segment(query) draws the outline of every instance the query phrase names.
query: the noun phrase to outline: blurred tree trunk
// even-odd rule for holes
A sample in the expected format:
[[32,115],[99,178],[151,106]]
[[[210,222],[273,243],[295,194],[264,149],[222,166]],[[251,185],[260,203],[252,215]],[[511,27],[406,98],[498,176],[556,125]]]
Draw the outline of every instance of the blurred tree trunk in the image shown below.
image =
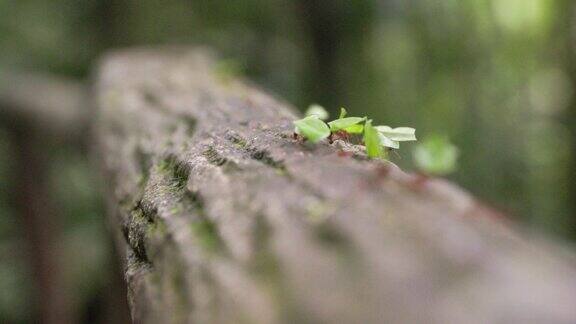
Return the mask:
[[67,79],[48,77],[44,75],[32,75],[5,71],[0,76],[0,127],[7,129],[14,144],[14,151],[12,155],[14,161],[13,179],[14,191],[11,202],[20,219],[22,233],[26,244],[23,248],[23,254],[30,266],[33,278],[34,309],[39,317],[36,322],[49,324],[70,323],[72,318],[70,306],[63,276],[60,249],[61,218],[51,196],[52,190],[48,180],[50,149],[61,143],[76,143],[86,129],[83,110],[85,99],[83,86]]
[[[374,5],[372,0],[345,1],[333,0],[297,0],[297,7],[298,14],[308,32],[310,46],[311,58],[307,61],[312,62],[308,68],[310,75],[308,79],[307,92],[308,96],[319,103],[334,111],[341,105],[346,92],[346,85],[342,73],[341,64],[357,65],[350,69],[359,69],[363,63],[361,43],[365,41],[370,34],[372,28]],[[346,54],[346,60],[340,58]]]
[[565,1],[563,10],[564,16],[561,20],[561,27],[559,30],[560,35],[563,35],[564,42],[560,49],[563,53],[565,64],[565,69],[570,80],[572,93],[570,103],[563,117],[563,121],[570,131],[571,155],[571,162],[568,170],[569,184],[569,189],[568,200],[571,204],[570,209],[571,217],[568,221],[571,231],[572,236],[576,237],[576,2],[570,0]]
[[[62,211],[54,200],[52,184],[49,179],[50,167],[53,162],[55,148],[69,147],[79,151],[87,147],[89,113],[84,85],[73,80],[49,75],[9,72],[7,71],[0,75],[0,127],[6,129],[13,144],[13,151],[11,156],[14,161],[11,183],[14,189],[10,198],[20,222],[20,229],[25,243],[21,253],[31,270],[34,301],[29,301],[31,317],[34,323],[58,324],[79,322],[86,314],[80,314],[78,309],[73,309],[72,295],[78,295],[71,291],[69,278],[64,277],[65,265],[62,247],[63,241]],[[119,266],[113,268],[116,282],[111,282],[104,299],[104,315],[98,314],[104,323],[127,323],[128,314],[127,307],[126,289]]]
[[333,1],[313,0],[299,0],[299,13],[304,23],[309,30],[310,44],[314,63],[310,68],[312,72],[308,86],[311,92],[316,92],[324,105],[333,106],[338,101],[329,94],[337,95],[339,86],[337,82],[337,67],[338,51],[342,43],[342,35],[341,31],[338,27],[338,23],[342,20],[342,14]]
[[97,17],[96,25],[97,29],[96,37],[97,37],[99,52],[122,45],[126,45],[129,41],[129,37],[125,34],[125,22],[128,16],[126,8],[128,2],[125,0],[102,0],[94,2],[92,10],[87,18]]
[[56,213],[49,194],[51,191],[47,183],[47,172],[48,160],[46,148],[38,134],[31,129],[19,128],[13,131],[13,138],[15,146],[15,168],[14,177],[15,189],[14,206],[20,217],[23,235],[26,241],[25,254],[32,270],[32,274],[36,285],[34,295],[38,309],[39,323],[51,324],[70,323],[71,317],[64,281],[62,277],[59,242],[60,234],[59,217]]

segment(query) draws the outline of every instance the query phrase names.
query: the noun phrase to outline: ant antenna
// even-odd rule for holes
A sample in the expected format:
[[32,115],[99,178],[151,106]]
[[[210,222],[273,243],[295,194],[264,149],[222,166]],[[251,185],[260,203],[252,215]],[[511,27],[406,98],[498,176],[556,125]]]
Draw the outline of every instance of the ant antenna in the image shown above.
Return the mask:
[[397,150],[393,149],[390,150],[395,154],[398,159],[402,160],[402,156],[399,154]]

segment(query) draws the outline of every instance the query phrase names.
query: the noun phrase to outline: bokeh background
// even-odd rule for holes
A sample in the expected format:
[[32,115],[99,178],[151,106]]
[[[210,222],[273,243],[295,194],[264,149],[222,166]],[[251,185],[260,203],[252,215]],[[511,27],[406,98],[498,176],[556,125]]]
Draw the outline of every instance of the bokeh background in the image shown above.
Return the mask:
[[[89,82],[95,61],[108,49],[138,45],[169,44],[199,44],[214,48],[227,68],[250,79],[303,110],[311,103],[319,103],[335,114],[341,105],[352,114],[369,115],[379,124],[416,127],[420,139],[435,133],[448,136],[460,149],[459,168],[448,177],[519,222],[572,244],[576,238],[576,31],[576,1],[567,0],[138,0],[0,0],[0,71],[15,70],[49,73]],[[58,255],[59,293],[67,298],[68,321],[82,323],[121,323],[126,320],[125,293],[110,236],[106,230],[97,170],[89,157],[90,139],[76,144],[45,143],[44,174],[49,198],[55,211],[46,215],[54,219],[54,249]],[[30,234],[13,193],[19,191],[22,164],[20,144],[4,126],[0,130],[0,323],[29,323],[42,321],[42,287],[37,284],[38,270],[33,267],[35,255],[30,252]],[[404,168],[412,170],[412,145],[407,144],[392,159]]]

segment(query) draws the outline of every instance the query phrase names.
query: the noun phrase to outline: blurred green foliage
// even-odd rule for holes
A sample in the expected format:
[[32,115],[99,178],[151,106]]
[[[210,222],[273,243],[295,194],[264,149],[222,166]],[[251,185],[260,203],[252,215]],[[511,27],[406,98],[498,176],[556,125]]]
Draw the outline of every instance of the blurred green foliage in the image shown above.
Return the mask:
[[[569,0],[279,0],[98,0],[0,0],[0,72],[5,67],[42,70],[83,78],[89,76],[93,63],[107,48],[154,44],[204,44],[215,48],[230,65],[222,65],[223,73],[237,73],[239,67],[253,80],[301,107],[317,102],[327,107],[335,117],[339,106],[348,107],[352,115],[373,116],[375,124],[414,126],[421,135],[440,133],[454,140],[460,152],[459,169],[451,177],[473,193],[533,226],[573,238],[576,192],[570,183],[576,181],[574,148],[576,59],[568,41],[576,4]],[[55,195],[65,211],[66,240],[73,255],[77,242],[89,242],[91,248],[76,265],[70,265],[70,275],[86,294],[77,298],[89,298],[102,278],[97,269],[107,262],[102,216],[93,170],[82,153],[71,150],[58,153],[53,167]],[[0,186],[0,322],[25,320],[26,306],[25,271],[12,271],[23,266],[10,247],[19,244],[18,225],[6,201],[10,186]],[[7,183],[10,171],[10,146],[0,132],[0,183]],[[409,169],[413,166],[412,156],[403,154],[396,162]]]

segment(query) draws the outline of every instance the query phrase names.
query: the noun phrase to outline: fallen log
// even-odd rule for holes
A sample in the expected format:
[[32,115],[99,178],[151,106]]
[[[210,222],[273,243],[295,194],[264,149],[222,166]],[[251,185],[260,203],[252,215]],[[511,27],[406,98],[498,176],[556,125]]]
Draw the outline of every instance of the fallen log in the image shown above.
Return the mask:
[[323,322],[332,323],[576,323],[576,270],[573,256],[560,245],[506,223],[501,216],[449,182],[437,179],[426,180],[403,172],[389,162],[369,160],[359,151],[341,142],[308,145],[292,137],[295,109],[247,83],[219,75],[213,61],[202,50],[179,48],[125,50],[108,55],[99,66],[95,91],[97,110],[95,130],[96,152],[107,186],[110,221],[118,236],[118,245],[124,254],[133,321],[144,323],[283,323]]
[[10,129],[18,127],[40,133],[46,140],[75,141],[84,136],[91,112],[87,109],[88,103],[85,85],[78,81],[53,75],[26,72],[4,71],[0,76],[0,126]]

